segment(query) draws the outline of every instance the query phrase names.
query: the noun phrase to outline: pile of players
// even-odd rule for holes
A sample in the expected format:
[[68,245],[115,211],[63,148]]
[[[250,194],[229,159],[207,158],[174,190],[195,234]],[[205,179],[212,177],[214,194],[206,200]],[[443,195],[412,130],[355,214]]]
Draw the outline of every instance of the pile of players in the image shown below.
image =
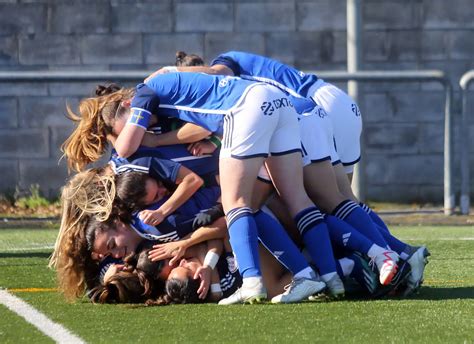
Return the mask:
[[[361,114],[356,104],[345,92],[313,75],[307,74],[267,57],[235,51],[219,55],[207,67],[199,56],[177,52],[177,66],[161,68],[134,89],[125,89],[113,84],[97,87],[96,96],[81,100],[78,115],[68,108],[69,116],[78,126],[62,146],[70,168],[78,172],[64,187],[62,193],[62,221],[51,262],[57,273],[60,290],[71,300],[86,294],[95,302],[135,302],[151,304],[214,302],[224,305],[256,302],[289,303],[328,296],[336,299],[353,292],[375,297],[391,294],[409,295],[420,288],[429,253],[425,247],[414,247],[395,238],[378,215],[354,196],[350,184],[353,168],[360,158]],[[86,169],[88,165],[100,159],[113,146],[109,163],[103,167]]]

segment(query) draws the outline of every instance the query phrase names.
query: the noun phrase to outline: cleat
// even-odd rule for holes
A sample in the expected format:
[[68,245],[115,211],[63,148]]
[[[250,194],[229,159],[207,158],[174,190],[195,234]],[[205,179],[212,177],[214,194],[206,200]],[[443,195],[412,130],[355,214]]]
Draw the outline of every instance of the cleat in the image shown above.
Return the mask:
[[329,292],[333,298],[338,299],[344,297],[345,291],[344,285],[341,279],[337,273],[336,273],[328,280],[323,279],[323,280],[326,284],[327,288]]
[[305,278],[299,278],[297,279],[293,279],[290,284],[285,287],[285,292],[272,298],[271,301],[273,303],[292,303],[301,301],[306,299],[312,295],[318,293],[326,287],[326,284],[323,282]]
[[378,287],[378,279],[377,275],[370,266],[368,260],[364,258],[361,254],[356,252],[347,258],[354,260],[354,268],[350,276],[361,286],[365,289],[371,294],[375,293]]
[[403,262],[399,267],[397,272],[388,286],[380,286],[376,292],[373,295],[374,298],[380,298],[384,296],[398,296],[402,295],[403,296],[406,291],[406,285],[409,275],[410,277],[411,270],[410,266],[407,262]]
[[243,286],[240,288],[230,296],[224,299],[222,299],[217,303],[220,305],[243,304],[255,304],[264,302],[267,298],[267,293],[265,288],[261,282],[259,282],[253,287],[245,287]]
[[407,296],[411,294],[416,292],[420,287],[423,282],[423,275],[425,267],[427,263],[427,258],[430,254],[426,247],[422,246],[415,251],[407,261],[411,268],[411,272],[408,278],[407,284],[407,288],[405,291],[404,296]]
[[395,275],[398,269],[397,263],[399,259],[398,253],[388,250],[374,257],[371,262],[373,264],[374,262],[379,271],[379,278],[380,284],[385,285],[389,285],[392,279]]

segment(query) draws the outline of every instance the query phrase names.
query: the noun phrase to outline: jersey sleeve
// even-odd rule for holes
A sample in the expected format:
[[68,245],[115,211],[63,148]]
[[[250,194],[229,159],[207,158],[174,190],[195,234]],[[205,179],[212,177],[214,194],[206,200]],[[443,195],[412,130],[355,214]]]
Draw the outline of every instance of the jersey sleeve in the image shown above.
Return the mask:
[[159,225],[158,226],[164,225],[171,229],[172,228],[175,230],[179,239],[183,239],[186,236],[194,231],[192,224],[193,224],[194,216],[193,217],[177,214],[173,214],[168,216],[166,220]]
[[230,57],[222,55],[220,55],[211,62],[210,66],[219,65],[224,65],[233,71],[234,76],[240,76],[241,73],[239,64]]
[[156,158],[150,158],[150,162],[149,175],[154,178],[173,184],[176,184],[177,177],[180,169],[182,165],[178,163],[171,160]]
[[139,109],[144,110],[151,113],[156,113],[158,109],[160,102],[159,98],[153,90],[146,85],[142,83],[136,87],[136,92],[133,98],[131,103],[131,107]]

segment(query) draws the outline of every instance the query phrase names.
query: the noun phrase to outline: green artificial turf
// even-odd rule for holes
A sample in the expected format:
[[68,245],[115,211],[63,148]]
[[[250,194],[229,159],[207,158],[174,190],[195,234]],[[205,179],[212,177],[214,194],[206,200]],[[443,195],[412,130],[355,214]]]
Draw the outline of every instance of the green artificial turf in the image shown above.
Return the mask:
[[[218,342],[241,343],[277,342],[348,343],[470,343],[474,342],[474,228],[433,226],[393,227],[394,235],[413,244],[426,244],[432,255],[425,271],[425,283],[419,294],[406,299],[396,298],[377,300],[345,300],[329,302],[318,302],[289,305],[240,305],[224,307],[211,304],[201,305],[180,305],[161,307],[147,307],[136,305],[93,305],[83,300],[69,305],[57,292],[13,292],[18,296],[86,341],[92,343],[117,343],[142,342],[146,343],[177,342]],[[52,230],[0,230],[0,288],[50,288],[54,286],[54,273],[46,267],[48,256],[52,250],[34,248],[19,250],[35,243],[53,246],[56,231]],[[0,342],[32,342],[33,327],[0,306]],[[36,333],[34,343],[47,341],[46,337]]]

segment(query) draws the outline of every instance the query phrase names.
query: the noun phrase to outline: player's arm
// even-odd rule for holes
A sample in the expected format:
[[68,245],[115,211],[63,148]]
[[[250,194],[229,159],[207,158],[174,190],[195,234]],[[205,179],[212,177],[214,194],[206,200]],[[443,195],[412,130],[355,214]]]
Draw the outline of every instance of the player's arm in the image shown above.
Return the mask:
[[144,146],[153,147],[169,145],[178,144],[184,144],[196,142],[208,137],[212,134],[210,131],[200,126],[196,125],[192,123],[185,123],[181,128],[165,133],[157,135],[148,133],[144,136],[142,143]]
[[181,240],[172,242],[155,245],[150,252],[150,258],[154,261],[163,260],[161,259],[171,258],[170,262],[171,264],[178,261],[187,251],[191,247],[208,240],[217,239],[221,240],[227,237],[227,228],[225,218],[223,217],[215,221],[210,225],[201,227],[185,236]]
[[209,291],[211,292],[210,296],[212,300],[219,300],[222,296],[222,291],[220,287],[220,279],[217,272],[215,268],[219,259],[219,258],[223,251],[223,241],[214,239],[207,241],[207,252],[204,258],[203,265],[199,268],[197,270],[194,276],[194,279],[200,278],[201,282],[197,291],[199,299],[205,299],[207,296]]
[[170,215],[178,208],[186,202],[204,183],[201,177],[184,166],[180,166],[176,179],[177,188],[165,202],[157,210],[144,210],[140,212],[139,217],[145,223],[151,225],[156,225],[163,221],[163,219]]
[[137,87],[136,95],[132,99],[122,103],[121,106],[130,107],[130,113],[126,123],[123,128],[112,142],[117,153],[121,157],[128,157],[134,153],[138,148],[152,119],[152,112],[157,110],[160,102],[158,96],[149,87],[144,84],[142,84]]
[[181,66],[177,67],[173,66],[167,66],[160,69],[154,72],[143,81],[146,82],[154,77],[159,74],[163,74],[173,72],[186,72],[203,73],[213,75],[223,75],[234,76],[233,70],[224,65],[216,65],[212,66]]

